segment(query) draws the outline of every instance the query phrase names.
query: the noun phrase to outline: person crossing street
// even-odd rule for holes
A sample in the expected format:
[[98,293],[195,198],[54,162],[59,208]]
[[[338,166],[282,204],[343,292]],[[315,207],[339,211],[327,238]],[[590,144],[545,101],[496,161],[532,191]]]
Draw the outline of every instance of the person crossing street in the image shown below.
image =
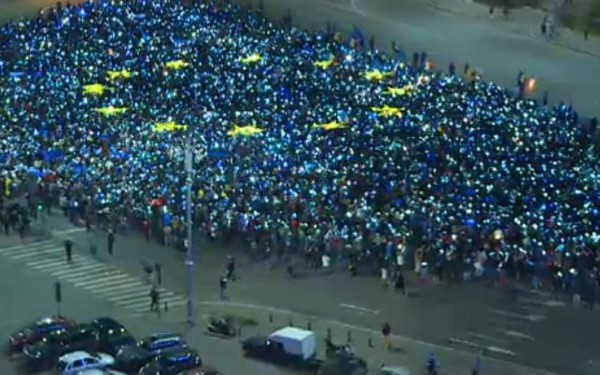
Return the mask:
[[157,286],[152,286],[152,287],[149,294],[151,301],[150,307],[150,311],[154,311],[158,313],[160,312],[159,305],[159,293],[156,287]]
[[73,249],[73,244],[72,240],[68,239],[64,242],[64,246],[66,255],[67,264],[68,262],[70,264],[73,263],[72,253]]

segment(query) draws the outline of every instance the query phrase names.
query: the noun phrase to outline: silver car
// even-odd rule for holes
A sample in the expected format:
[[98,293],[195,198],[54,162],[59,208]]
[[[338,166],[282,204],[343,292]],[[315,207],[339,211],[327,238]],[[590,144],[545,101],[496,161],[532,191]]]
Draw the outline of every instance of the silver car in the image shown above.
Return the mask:
[[390,367],[384,366],[386,367],[382,367],[380,371],[380,375],[414,375],[412,374],[414,373],[407,369],[400,367]]

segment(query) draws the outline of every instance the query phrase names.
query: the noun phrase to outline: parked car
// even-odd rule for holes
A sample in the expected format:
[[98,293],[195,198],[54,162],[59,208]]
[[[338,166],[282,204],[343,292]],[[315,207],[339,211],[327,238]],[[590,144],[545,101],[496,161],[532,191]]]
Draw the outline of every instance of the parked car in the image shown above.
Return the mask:
[[183,349],[187,347],[185,340],[181,335],[174,333],[160,333],[144,338],[136,346],[127,346],[120,349],[116,356],[115,369],[129,373],[138,371],[142,367],[158,355],[171,351]]
[[23,327],[9,337],[9,342],[7,351],[10,355],[22,352],[25,345],[29,344],[33,344],[52,332],[64,330],[75,325],[74,321],[65,317],[58,315],[38,320]]
[[94,320],[92,323],[99,335],[100,341],[98,350],[105,353],[115,356],[120,349],[127,346],[134,346],[137,344],[135,339],[122,324],[109,317],[103,317]]
[[127,375],[127,374],[113,370],[109,370],[103,369],[105,370],[96,369],[93,369],[89,370],[84,370],[80,372],[77,373],[77,375]]
[[218,370],[206,367],[204,367],[204,368],[192,370],[187,370],[179,373],[176,375],[222,375]]
[[402,367],[397,367],[395,366],[393,367],[383,366],[380,371],[380,375],[411,375],[414,373],[409,370]]
[[202,375],[202,360],[196,351],[188,348],[187,348],[160,355],[146,365],[140,370],[139,375],[178,375],[185,371],[199,372]]
[[67,353],[80,350],[93,351],[97,351],[99,344],[99,337],[97,332],[92,325],[87,324],[80,324],[68,329],[59,331],[55,331],[47,335],[36,343],[25,346],[23,352],[25,361],[23,365],[26,370],[35,372],[48,370],[54,367],[59,357]]
[[114,364],[114,358],[107,354],[101,353],[93,354],[83,351],[77,351],[61,356],[56,367],[57,373],[63,375],[75,375],[86,370],[99,369],[106,369]]

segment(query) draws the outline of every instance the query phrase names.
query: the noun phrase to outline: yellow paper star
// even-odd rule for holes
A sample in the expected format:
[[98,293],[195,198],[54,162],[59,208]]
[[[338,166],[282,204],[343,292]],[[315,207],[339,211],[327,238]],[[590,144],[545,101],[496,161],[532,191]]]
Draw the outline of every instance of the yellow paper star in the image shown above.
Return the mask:
[[337,130],[340,129],[344,129],[348,127],[347,125],[336,121],[331,121],[333,122],[322,124],[313,124],[312,127],[314,129],[321,129],[327,131]]
[[89,85],[84,85],[83,90],[84,94],[89,95],[102,96],[105,92],[106,91],[111,89],[101,84],[91,84]]
[[250,64],[258,63],[258,62],[262,61],[262,56],[259,54],[255,53],[246,57],[240,58],[240,62],[247,65]]
[[187,125],[183,125],[177,124],[173,121],[168,121],[170,122],[162,122],[156,123],[153,129],[153,132],[159,133],[164,132],[168,132],[183,131],[187,130]]
[[171,61],[166,63],[166,68],[168,69],[179,70],[189,66],[189,63],[186,62],[182,60],[178,60],[174,61]]
[[386,78],[393,76],[395,72],[394,71],[386,72],[381,72],[380,70],[376,69],[374,70],[365,72],[365,78],[370,81],[381,81]]
[[326,70],[328,69],[333,65],[334,61],[334,57],[332,54],[328,60],[326,60],[313,62],[313,66]]
[[131,78],[131,72],[125,69],[124,69],[120,71],[107,71],[107,74],[110,81],[114,81],[120,79],[126,80],[127,79]]
[[255,125],[241,126],[234,124],[234,129],[231,130],[227,132],[227,134],[233,137],[240,136],[245,137],[249,137],[260,134],[265,131],[264,130],[259,128]]
[[106,117],[109,117],[125,113],[128,109],[127,107],[118,107],[108,106],[110,107],[98,108],[94,109],[96,112]]
[[388,87],[384,93],[385,95],[398,96],[404,96],[410,93],[414,90],[414,86],[412,84],[408,84],[404,86],[399,88],[399,87]]
[[376,113],[380,116],[386,118],[395,117],[399,117],[399,118],[403,117],[403,108],[391,107],[387,105],[386,105],[382,107],[371,107],[372,111]]

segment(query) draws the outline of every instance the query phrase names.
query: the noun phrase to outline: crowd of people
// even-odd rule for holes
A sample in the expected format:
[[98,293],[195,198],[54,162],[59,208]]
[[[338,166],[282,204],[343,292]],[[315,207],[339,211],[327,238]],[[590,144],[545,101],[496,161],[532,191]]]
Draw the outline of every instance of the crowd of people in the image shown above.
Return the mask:
[[460,277],[470,269],[478,276],[503,270],[514,277],[533,275],[534,281],[557,275],[568,288],[570,275],[587,275],[597,279],[600,260],[600,196],[598,156],[600,133],[596,119],[582,123],[571,105],[543,106],[476,77],[428,70],[428,61],[399,61],[374,48],[365,48],[362,39],[347,43],[332,29],[314,34],[265,18],[261,12],[222,1],[100,1],[57,9],[45,18],[17,20],[2,26],[0,73],[0,163],[7,196],[20,181],[38,180],[42,202],[57,200],[69,217],[96,224],[109,222],[118,227],[124,217],[138,224],[148,235],[169,244],[182,238],[186,205],[185,143],[190,139],[194,165],[192,186],[194,226],[214,238],[241,235],[253,249],[280,252],[301,251],[318,259],[322,254],[363,262],[413,264],[418,272],[424,263],[442,277]]

